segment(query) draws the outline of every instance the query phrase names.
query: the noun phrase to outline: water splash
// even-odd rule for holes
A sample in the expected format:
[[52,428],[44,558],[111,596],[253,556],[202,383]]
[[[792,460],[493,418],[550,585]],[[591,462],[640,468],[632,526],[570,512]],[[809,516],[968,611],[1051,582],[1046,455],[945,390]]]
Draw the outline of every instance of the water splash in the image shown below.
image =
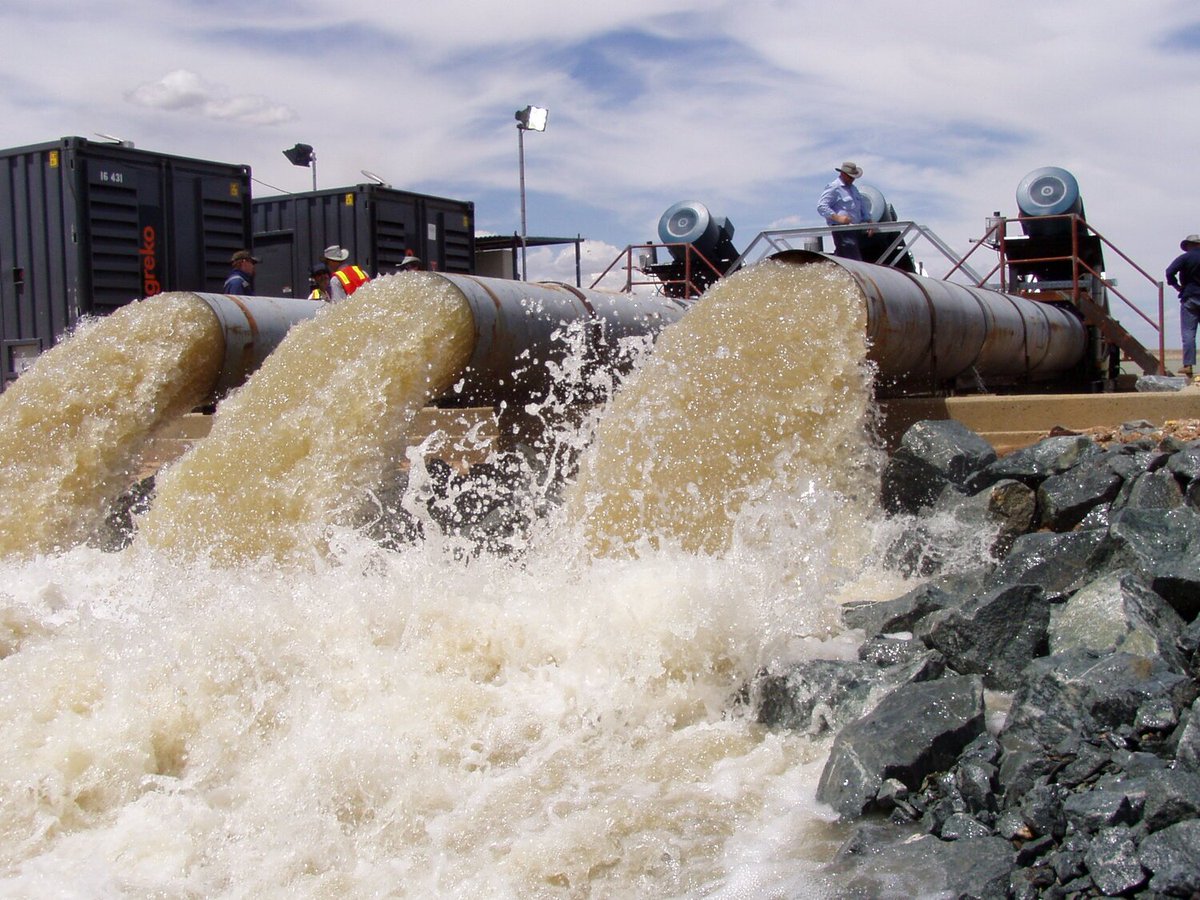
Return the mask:
[[123,307],[104,319],[84,320],[68,338],[40,356],[35,365],[0,394],[0,462],[0,555],[54,552],[88,539],[104,516],[104,503],[119,494],[136,470],[138,453],[155,430],[203,402],[216,381],[222,359],[223,338],[219,322],[207,304],[188,294],[164,294]]
[[850,276],[833,264],[801,267],[767,261],[719,282],[675,325],[666,331],[645,367],[622,389],[606,411],[569,503],[574,515],[585,522],[596,548],[606,553],[676,542],[688,551],[721,552],[731,547],[737,515],[748,505],[769,508],[773,498],[820,486],[846,497],[847,520],[861,520],[874,494],[874,479],[866,476],[871,451],[867,436],[869,373],[864,363],[865,315],[861,295]]
[[445,391],[465,366],[473,347],[473,319],[465,299],[450,283],[432,276],[408,274],[377,279],[348,299],[291,328],[284,342],[245,385],[220,405],[209,435],[160,477],[155,502],[139,528],[141,538],[167,551],[210,555],[224,564],[261,558],[295,561],[322,550],[324,527],[349,518],[380,479],[386,464],[401,455],[408,427],[425,402]]
[[[573,511],[592,529],[586,545],[571,526],[543,534],[514,557],[460,553],[454,538],[429,529],[424,539],[385,550],[346,527],[366,486],[397,461],[410,412],[468,357],[469,313],[454,299],[383,280],[294,329],[252,382],[223,404],[209,438],[167,473],[139,541],[116,555],[83,548],[37,560],[0,559],[0,759],[0,893],[123,896],[459,896],[464,897],[825,896],[819,868],[839,841],[839,831],[811,798],[825,748],[802,735],[765,732],[738,699],[740,689],[764,664],[830,648],[831,593],[853,567],[855,523],[869,496],[861,320],[844,282],[827,273],[801,278],[770,264],[706,299],[664,335],[665,364],[651,358],[600,420],[597,458],[585,460]],[[589,433],[590,419],[578,435],[565,427],[540,448],[542,473],[562,473]],[[692,474],[652,451],[699,459]],[[569,359],[556,374],[564,385],[582,378]],[[625,450],[639,456],[626,470],[611,461]],[[715,473],[706,473],[701,452],[713,450]],[[592,554],[595,544],[637,553]],[[646,381],[667,378],[662,397]],[[833,387],[806,385],[803,371]]]
[[0,713],[0,893],[235,896],[261,892],[294,896],[630,896],[695,896],[756,872],[768,884],[814,871],[834,836],[810,797],[823,749],[798,735],[765,733],[732,700],[766,652],[755,596],[738,565],[668,552],[637,560],[608,560],[576,569],[554,554],[527,556],[519,567],[485,556],[457,566],[426,544],[384,554],[364,543],[347,542],[337,563],[305,573],[270,567],[212,568],[136,547],[115,555],[85,549],[22,566],[0,561],[4,685],[18,686]]

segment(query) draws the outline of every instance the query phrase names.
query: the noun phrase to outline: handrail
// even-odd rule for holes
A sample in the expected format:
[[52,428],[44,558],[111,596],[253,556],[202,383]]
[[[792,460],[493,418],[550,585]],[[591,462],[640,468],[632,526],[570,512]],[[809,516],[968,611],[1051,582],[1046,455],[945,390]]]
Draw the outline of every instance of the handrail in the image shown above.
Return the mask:
[[[652,285],[660,290],[681,284],[685,297],[697,297],[703,290],[693,277],[692,254],[696,254],[717,279],[765,256],[786,250],[811,249],[812,242],[840,231],[860,231],[866,228],[896,236],[884,254],[885,259],[901,251],[911,253],[919,240],[928,241],[951,265],[940,278],[947,281],[958,275],[979,287],[989,287],[988,280],[999,273],[999,291],[1017,290],[1026,294],[1040,290],[1037,282],[1013,284],[1006,247],[1008,222],[1021,220],[992,215],[985,235],[972,241],[967,252],[960,256],[930,229],[912,221],[880,222],[846,226],[824,225],[800,228],[768,230],[758,233],[724,274],[691,245],[640,244],[628,246],[591,285],[595,289],[622,259],[626,260],[625,292],[631,291],[634,285]],[[1164,286],[1079,215],[1069,213],[1053,216],[1028,217],[1027,221],[1048,222],[1067,219],[1071,235],[1070,255],[1018,261],[1024,263],[1071,261],[1071,301],[1078,306],[1080,293],[1080,278],[1086,271],[1157,333],[1159,367],[1165,363]],[[1080,234],[1091,234],[1155,288],[1158,300],[1157,322],[1117,288],[1114,280],[1107,279],[1080,258]],[[633,249],[644,249],[654,251],[661,247],[686,247],[683,279],[662,279],[651,275],[644,281],[633,281],[633,271],[646,271],[633,265]],[[983,246],[998,253],[998,261],[981,276],[968,262]],[[809,246],[794,246],[799,241],[808,241]],[[1050,288],[1043,282],[1042,291]]]
[[[986,246],[994,250],[999,246],[1000,232],[1005,221],[1004,219],[994,220],[994,223],[982,237],[974,241],[967,253],[962,256],[959,261],[942,279],[947,281],[951,275],[961,268],[966,271],[965,262],[971,256],[982,246]],[[999,270],[1001,278],[1000,286],[1002,292],[1006,290],[1006,283],[1005,272],[1001,260],[992,267],[985,276],[976,280],[976,286],[984,286],[988,278]],[[998,235],[995,243],[989,243],[988,239],[994,234]]]
[[731,266],[731,272],[770,253],[795,249],[810,249],[794,246],[794,242],[821,239],[839,232],[871,230],[878,233],[895,234],[895,238],[884,254],[884,258],[896,253],[902,243],[909,241],[904,251],[910,253],[919,241],[924,241],[932,245],[954,267],[942,277],[946,281],[956,270],[961,268],[965,277],[979,283],[978,275],[932,229],[910,220],[870,223],[842,226],[825,225],[760,232]]
[[626,273],[626,285],[624,289],[627,293],[631,288],[630,273],[632,269],[632,245],[628,245],[603,271],[590,285],[590,289],[595,289],[598,285],[625,256],[628,260],[625,267]]
[[[726,274],[719,269],[702,253],[691,244],[661,244],[648,243],[627,245],[616,258],[591,284],[591,289],[596,289],[600,283],[623,258],[626,262],[624,268],[626,274],[624,292],[631,292],[633,285],[651,285],[660,290],[673,285],[681,286],[684,298],[692,298],[700,295],[703,291],[703,285],[697,283],[697,278],[704,274],[704,281],[718,280]],[[649,275],[646,281],[633,281],[633,271],[646,272],[645,268],[633,265],[633,251],[638,250],[647,250],[656,255],[659,248],[684,248],[683,278],[662,278]],[[703,265],[695,268],[693,262],[694,258]]]
[[[1072,301],[1078,305],[1080,269],[1084,269],[1121,300],[1123,304],[1137,315],[1157,333],[1159,367],[1165,366],[1165,319],[1163,282],[1156,279],[1078,214],[1068,213],[1059,215],[1032,217],[1028,220],[1041,223],[1059,220],[1067,220],[1071,236],[1071,255],[1021,259],[1019,263],[1059,262],[1072,261]],[[1086,234],[1090,234],[1098,238],[1102,246],[1111,250],[1124,262],[1145,279],[1156,289],[1158,303],[1158,321],[1152,319],[1128,297],[1117,288],[1114,281],[1106,278],[1080,258],[1079,249],[1080,228]],[[1003,274],[1008,272],[1008,255],[1006,249],[1008,218],[999,218],[992,230],[999,232],[998,251],[1000,255],[999,265]]]

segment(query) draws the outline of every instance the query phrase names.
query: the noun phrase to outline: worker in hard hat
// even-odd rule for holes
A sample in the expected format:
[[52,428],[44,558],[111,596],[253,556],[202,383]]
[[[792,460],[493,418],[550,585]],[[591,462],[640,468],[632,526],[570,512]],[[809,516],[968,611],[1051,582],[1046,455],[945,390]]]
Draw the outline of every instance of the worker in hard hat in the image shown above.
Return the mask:
[[326,264],[322,262],[313,266],[310,271],[309,283],[310,289],[308,299],[327,303],[331,298],[330,293],[330,285],[331,273]]
[[350,296],[371,278],[358,266],[348,261],[350,255],[348,250],[338,245],[332,245],[323,250],[323,261],[331,275],[330,282],[330,301],[336,302]]

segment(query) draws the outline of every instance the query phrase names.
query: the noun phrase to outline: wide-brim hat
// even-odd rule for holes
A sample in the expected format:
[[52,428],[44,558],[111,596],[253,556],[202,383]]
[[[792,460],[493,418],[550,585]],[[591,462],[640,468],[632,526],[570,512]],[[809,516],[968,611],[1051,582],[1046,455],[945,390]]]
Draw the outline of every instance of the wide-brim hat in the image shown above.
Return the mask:
[[338,245],[333,245],[326,248],[323,252],[323,259],[334,260],[332,261],[341,262],[347,260],[350,255],[348,250]]
[[835,171],[846,174],[849,178],[856,179],[862,176],[863,172],[862,168],[853,162],[847,161],[835,169]]
[[248,260],[257,264],[260,260],[252,255],[250,251],[246,250],[240,250],[231,255],[231,264],[235,264],[239,262]]
[[406,256],[401,262],[399,268],[404,269],[411,265],[421,266],[421,262],[420,258],[413,256]]
[[1200,245],[1200,234],[1190,234],[1181,241],[1180,248],[1185,251],[1189,245]]

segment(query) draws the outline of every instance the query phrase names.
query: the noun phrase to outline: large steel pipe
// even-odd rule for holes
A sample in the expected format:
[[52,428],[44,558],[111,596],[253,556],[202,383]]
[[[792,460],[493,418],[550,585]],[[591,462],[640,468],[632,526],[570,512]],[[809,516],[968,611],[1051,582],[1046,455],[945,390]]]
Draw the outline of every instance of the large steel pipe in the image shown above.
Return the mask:
[[[617,366],[616,352],[621,338],[655,333],[681,316],[687,307],[680,300],[583,289],[556,283],[529,283],[456,274],[435,273],[453,284],[470,307],[474,319],[475,347],[460,388],[444,400],[456,403],[493,404],[503,400],[520,403],[547,390],[553,373],[547,364],[563,358],[567,350],[559,335],[570,322],[582,322],[588,362],[595,365]],[[196,293],[216,314],[225,335],[225,349],[220,378],[212,391],[216,397],[244,382],[280,344],[291,326],[320,312],[325,306],[312,301],[284,298]]]
[[849,274],[862,292],[867,312],[868,358],[877,365],[882,386],[938,388],[952,383],[961,376],[976,376],[986,385],[1048,380],[1063,375],[1081,364],[1087,351],[1087,329],[1072,309],[993,291],[919,276],[902,270],[797,250],[778,253],[772,258],[799,265],[831,261]]
[[545,394],[553,374],[547,364],[564,358],[567,348],[562,331],[569,323],[582,322],[588,360],[592,365],[617,366],[618,342],[625,337],[655,334],[683,314],[687,305],[678,299],[583,289],[560,283],[544,282],[532,283],[457,274],[441,274],[463,294],[474,316],[476,343],[461,386],[447,401],[490,404],[505,400],[512,402]]
[[284,298],[233,295],[196,292],[195,296],[207,304],[213,311],[221,325],[225,340],[225,350],[221,373],[213,390],[214,397],[218,397],[243,383],[279,345],[292,325],[315,315],[323,306],[313,301]]

